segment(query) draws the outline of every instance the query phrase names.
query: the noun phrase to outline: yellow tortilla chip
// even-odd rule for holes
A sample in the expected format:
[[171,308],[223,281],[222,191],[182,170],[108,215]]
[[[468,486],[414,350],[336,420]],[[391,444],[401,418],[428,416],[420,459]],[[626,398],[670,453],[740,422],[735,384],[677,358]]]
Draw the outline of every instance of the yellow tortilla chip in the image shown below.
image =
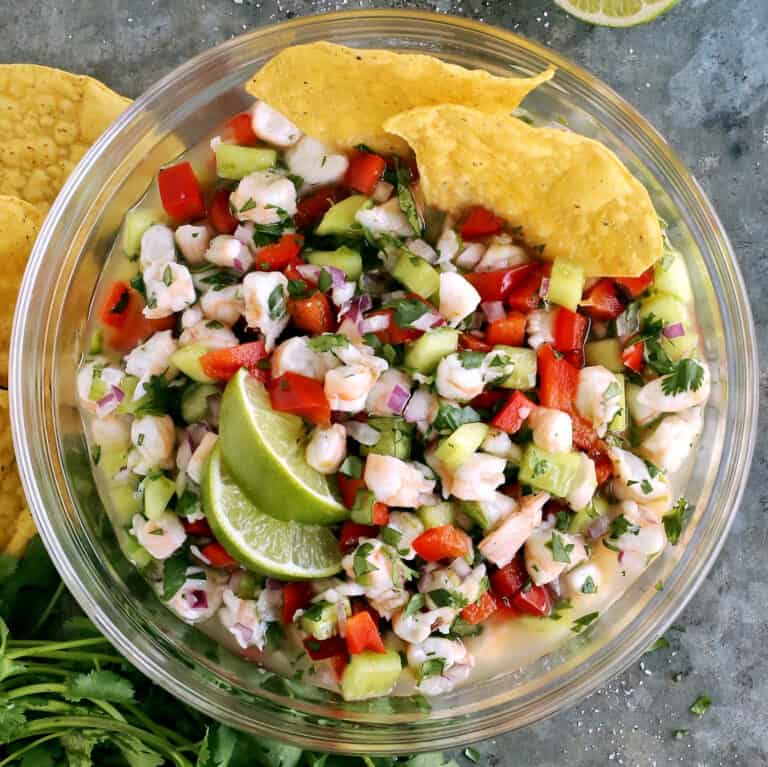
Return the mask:
[[34,536],[35,532],[17,470],[11,434],[8,392],[0,389],[0,550],[16,554],[21,553],[28,540]]
[[414,107],[449,103],[462,104],[487,112],[508,112],[516,108],[529,92],[553,76],[553,68],[531,78],[495,77],[482,70],[471,70],[445,63],[434,57],[416,54],[400,54],[389,51],[348,48],[323,41],[284,49],[259,70],[245,87],[248,92],[284,114],[308,135],[336,149],[350,149],[362,143],[378,152],[405,154],[408,148],[403,141],[385,132],[382,126],[389,117]]
[[0,270],[0,386],[7,387],[9,374],[8,363],[13,315],[18,294],[25,267],[43,219],[42,215],[37,208],[19,199],[0,195],[0,262],[3,266]]
[[429,204],[457,214],[476,204],[488,208],[515,227],[521,227],[523,240],[530,246],[543,246],[542,257],[551,260],[562,256],[582,264],[586,276],[638,276],[662,256],[662,232],[648,192],[612,152],[598,142],[567,131],[533,127],[508,115],[490,115],[465,107],[448,105],[413,109],[389,119],[384,128],[406,140],[416,154],[423,191]]
[[131,103],[95,79],[41,66],[25,64],[0,65],[0,194],[18,197],[46,212],[77,162],[107,127]]

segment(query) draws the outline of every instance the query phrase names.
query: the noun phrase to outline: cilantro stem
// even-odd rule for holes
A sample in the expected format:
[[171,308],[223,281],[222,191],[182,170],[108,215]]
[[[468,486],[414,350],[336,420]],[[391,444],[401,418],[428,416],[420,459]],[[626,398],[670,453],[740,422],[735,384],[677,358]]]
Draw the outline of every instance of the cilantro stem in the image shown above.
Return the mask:
[[12,677],[19,677],[29,675],[33,675],[37,676],[47,674],[65,677],[69,677],[73,672],[68,670],[52,667],[45,664],[26,664],[21,668],[8,674],[3,681]]
[[82,652],[70,652],[52,652],[47,658],[51,660],[94,662],[102,661],[106,663],[121,664],[128,666],[128,661],[123,657],[116,655]]
[[58,585],[47,605],[40,615],[34,626],[29,633],[31,635],[35,635],[43,627],[62,594],[64,591],[64,584],[62,580]]
[[10,742],[40,734],[54,732],[60,736],[60,730],[77,729],[93,729],[119,733],[135,737],[156,750],[164,754],[179,767],[192,767],[192,763],[179,753],[168,741],[129,724],[96,716],[52,716],[35,720],[26,724]]
[[157,724],[140,709],[136,705],[130,704],[123,707],[141,724],[147,729],[159,736],[164,737],[181,748],[188,748],[196,746],[192,742],[170,729]]
[[13,752],[0,762],[0,767],[4,767],[5,765],[10,764],[23,754],[48,741],[59,737],[61,733],[53,733],[42,737],[32,742]]
[[78,640],[74,640],[63,642],[41,643],[39,642],[34,645],[17,649],[7,653],[6,656],[9,659],[15,659],[23,657],[46,655],[76,648],[85,647],[106,643],[106,639],[102,637]]
[[6,701],[12,700],[18,698],[44,694],[56,694],[63,695],[67,689],[65,685],[52,683],[42,683],[38,684],[34,684],[18,687],[7,692],[4,696]]

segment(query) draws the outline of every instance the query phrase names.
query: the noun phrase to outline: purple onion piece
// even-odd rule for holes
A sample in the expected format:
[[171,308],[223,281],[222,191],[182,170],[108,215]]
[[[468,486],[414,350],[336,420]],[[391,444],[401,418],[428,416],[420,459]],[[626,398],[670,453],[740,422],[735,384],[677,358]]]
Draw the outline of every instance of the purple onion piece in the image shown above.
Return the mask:
[[321,271],[321,267],[311,264],[299,264],[296,268],[299,273],[306,280],[317,283]]
[[541,299],[546,299],[549,289],[550,281],[550,277],[544,277],[541,282],[539,291],[539,295]]
[[208,599],[207,592],[200,590],[194,590],[190,592],[190,607],[193,609],[208,609]]
[[410,392],[398,383],[393,387],[392,391],[387,399],[387,407],[391,409],[396,414],[401,414],[403,411],[410,396]]
[[589,526],[588,533],[591,539],[595,539],[599,538],[607,532],[610,522],[608,516],[601,516]]
[[390,326],[390,314],[383,314],[381,315],[375,315],[364,319],[359,323],[360,333],[374,333],[385,330]]
[[662,331],[663,335],[668,339],[672,339],[680,337],[685,335],[685,329],[681,322],[677,322],[664,327]]
[[494,322],[498,320],[506,318],[506,312],[502,301],[489,301],[481,303],[481,308],[489,322]]
[[344,424],[347,434],[353,439],[366,446],[373,446],[378,443],[380,436],[380,432],[366,423],[350,420]]
[[244,648],[247,647],[253,636],[253,630],[243,624],[238,622],[233,625],[230,630],[240,646]]
[[438,312],[428,311],[410,323],[410,327],[417,330],[426,331],[432,328],[445,324],[445,319]]
[[422,390],[417,390],[413,395],[404,410],[403,414],[406,421],[410,423],[416,423],[428,420],[432,402],[432,398],[429,392]]

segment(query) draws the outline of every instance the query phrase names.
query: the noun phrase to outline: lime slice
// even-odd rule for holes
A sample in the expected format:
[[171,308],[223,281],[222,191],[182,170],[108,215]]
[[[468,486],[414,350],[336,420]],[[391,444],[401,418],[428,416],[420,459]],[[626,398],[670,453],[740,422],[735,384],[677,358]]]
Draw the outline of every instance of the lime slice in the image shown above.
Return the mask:
[[556,4],[566,11],[582,20],[599,26],[622,27],[629,27],[648,22],[667,11],[677,4],[678,0],[555,0]]
[[213,451],[204,471],[201,488],[203,502],[208,521],[219,540],[232,555],[252,569],[270,576],[291,580],[329,577],[341,570],[341,559],[338,541],[327,527],[309,525],[277,519],[261,511],[247,498],[222,465],[220,450],[218,444]]
[[318,472],[308,465],[304,456],[305,431],[303,422],[300,417],[272,410],[267,390],[242,368],[229,382],[223,396],[220,417],[220,445],[226,467],[248,497],[264,512],[280,519],[311,524],[332,524],[348,517],[348,512],[333,495],[326,476]]

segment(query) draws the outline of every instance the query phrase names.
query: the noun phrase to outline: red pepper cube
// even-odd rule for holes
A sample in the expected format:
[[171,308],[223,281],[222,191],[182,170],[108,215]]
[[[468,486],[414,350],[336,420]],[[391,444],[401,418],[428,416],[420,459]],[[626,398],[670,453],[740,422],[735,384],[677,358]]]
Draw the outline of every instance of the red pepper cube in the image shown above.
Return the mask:
[[310,584],[305,581],[283,583],[282,591],[283,601],[281,613],[281,622],[285,625],[291,624],[297,610],[305,608],[310,603],[312,596],[312,590]]
[[386,652],[379,630],[370,613],[362,611],[347,618],[345,631],[347,647],[351,654],[358,654],[367,651],[382,653]]
[[488,619],[498,608],[498,602],[490,591],[486,591],[477,601],[465,607],[461,612],[461,618],[471,625],[476,625],[481,623]]
[[220,189],[215,194],[211,201],[208,211],[208,217],[211,224],[218,233],[231,234],[237,229],[238,221],[231,213],[229,200],[230,196],[230,192],[226,189]]
[[579,370],[554,351],[548,344],[540,346],[538,353],[538,368],[540,380],[539,393],[539,401],[542,406],[562,410],[569,413],[573,411],[576,392],[578,386]]
[[158,184],[162,205],[167,214],[176,220],[185,221],[201,218],[205,215],[205,205],[202,190],[190,163],[185,161],[176,165],[161,169],[158,174]]
[[503,220],[491,211],[479,206],[470,210],[460,229],[462,239],[467,240],[479,239],[499,233],[503,227]]
[[444,525],[428,529],[414,540],[412,545],[417,554],[425,560],[429,562],[450,558],[465,557],[471,550],[471,540],[465,532],[451,525]]
[[654,278],[654,269],[651,267],[638,277],[630,278],[629,277],[617,278],[614,280],[619,286],[623,290],[632,298],[637,298],[650,287]]
[[617,318],[625,310],[625,304],[618,295],[614,281],[608,278],[603,278],[588,290],[580,305],[583,310],[592,318],[596,320],[606,321]]
[[268,356],[265,347],[264,340],[259,340],[223,349],[213,350],[201,356],[199,361],[205,375],[218,381],[227,381],[237,373],[240,368],[244,367],[252,374],[263,372],[257,365]]
[[301,416],[318,425],[325,426],[330,426],[331,411],[324,392],[323,384],[317,380],[291,372],[287,372],[283,375],[270,381],[268,388],[272,408],[278,411],[290,413]]
[[508,564],[494,572],[489,577],[492,590],[495,595],[500,598],[510,599],[521,589],[528,579],[527,573],[520,557],[517,557]]
[[644,362],[644,344],[642,341],[638,341],[622,351],[621,357],[623,364],[630,369],[638,373],[642,370]]
[[523,264],[517,266],[485,272],[468,273],[464,276],[475,288],[484,302],[504,300],[514,291],[525,285],[531,280],[535,281],[536,304],[532,308],[538,307],[538,291],[541,279],[540,267],[536,264]]
[[235,566],[237,564],[235,560],[219,542],[214,542],[204,546],[201,550],[201,554],[210,562],[213,567],[220,568],[227,568]]
[[501,345],[516,347],[522,346],[525,339],[526,321],[526,317],[523,313],[516,311],[510,311],[505,318],[491,322],[486,331],[486,341],[490,346]]
[[501,430],[509,434],[513,434],[520,430],[524,422],[530,415],[537,405],[521,392],[516,390],[509,397],[507,401],[496,414],[491,422],[491,426]]
[[382,175],[386,166],[384,158],[374,153],[359,151],[352,155],[343,182],[347,186],[360,193],[366,195],[372,194]]
[[554,348],[561,352],[569,352],[579,350],[583,348],[589,325],[588,319],[582,315],[561,306],[556,312],[554,327]]
[[250,113],[246,112],[234,116],[225,124],[223,132],[225,140],[231,139],[235,144],[247,146],[255,144],[258,139],[252,127],[252,117]]
[[377,526],[365,525],[354,522],[351,520],[345,520],[342,525],[339,535],[339,545],[342,553],[347,553],[356,547],[359,541],[364,538],[374,538],[378,535],[379,529]]
[[526,590],[521,590],[512,598],[511,602],[512,606],[520,612],[538,617],[548,616],[551,612],[552,606],[552,597],[550,591],[544,586],[533,586]]

